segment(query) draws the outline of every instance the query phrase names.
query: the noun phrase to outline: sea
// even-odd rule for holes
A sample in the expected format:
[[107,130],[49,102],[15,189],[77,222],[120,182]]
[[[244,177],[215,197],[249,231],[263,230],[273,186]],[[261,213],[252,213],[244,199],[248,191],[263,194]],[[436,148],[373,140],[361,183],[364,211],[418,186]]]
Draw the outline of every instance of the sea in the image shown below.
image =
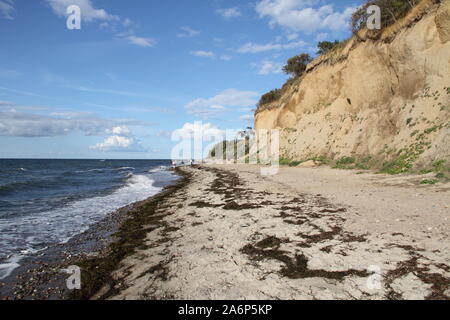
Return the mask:
[[74,236],[83,232],[110,213],[129,204],[146,199],[160,192],[163,187],[174,182],[178,177],[168,170],[171,164],[169,160],[33,160],[0,159],[0,280],[6,278],[16,268],[20,266],[20,260],[29,255],[37,253],[53,245],[67,242]]

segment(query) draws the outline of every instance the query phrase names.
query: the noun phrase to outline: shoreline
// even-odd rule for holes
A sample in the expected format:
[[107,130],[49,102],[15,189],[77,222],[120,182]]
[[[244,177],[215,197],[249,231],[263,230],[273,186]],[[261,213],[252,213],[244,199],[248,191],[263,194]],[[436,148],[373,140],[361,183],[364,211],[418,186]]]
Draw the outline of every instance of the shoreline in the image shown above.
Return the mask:
[[[75,257],[70,264],[80,266],[82,270],[82,290],[76,290],[59,298],[104,300],[141,299],[161,300],[210,299],[228,300],[233,299],[300,299],[419,299],[450,300],[449,232],[448,185],[428,187],[408,184],[413,177],[390,177],[324,168],[316,169],[281,168],[278,175],[271,177],[261,177],[257,166],[234,165],[220,166],[205,165],[179,168],[175,170],[181,178],[148,199],[124,208],[114,236],[103,248],[100,255]],[[417,203],[402,200],[403,208],[390,199],[401,196],[413,198]],[[380,282],[380,287],[372,288],[368,285],[374,279]],[[413,206],[426,211],[418,214],[409,211]],[[436,208],[434,212],[427,212],[426,207]],[[423,192],[423,199],[415,198]]]
[[61,271],[69,266],[76,265],[80,262],[95,257],[103,257],[107,255],[110,245],[116,240],[115,235],[125,221],[129,219],[129,214],[168,188],[179,183],[180,177],[175,180],[168,182],[157,182],[156,186],[162,188],[158,193],[142,201],[135,202],[112,211],[99,221],[91,225],[88,230],[74,236],[67,242],[52,245],[36,253],[22,258],[19,266],[12,271],[10,275],[0,281],[0,300],[34,299],[57,300],[70,299],[73,293],[66,288],[66,279],[70,276]]

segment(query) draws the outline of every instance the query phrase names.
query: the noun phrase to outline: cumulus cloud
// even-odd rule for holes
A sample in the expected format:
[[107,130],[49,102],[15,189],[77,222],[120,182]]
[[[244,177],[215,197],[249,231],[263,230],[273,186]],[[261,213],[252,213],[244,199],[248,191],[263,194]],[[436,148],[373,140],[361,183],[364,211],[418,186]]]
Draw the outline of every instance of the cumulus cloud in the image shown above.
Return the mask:
[[118,126],[104,130],[109,136],[102,142],[90,147],[90,149],[103,152],[145,152],[146,150],[138,139],[133,136],[131,130],[126,126]]
[[279,25],[293,31],[312,32],[321,29],[329,29],[334,31],[338,31],[347,28],[349,19],[351,15],[354,11],[356,7],[348,7],[342,11],[336,11],[332,5],[321,5],[323,1],[317,0],[261,0],[256,6],[256,10],[261,18],[268,18],[271,26]]
[[249,42],[240,47],[238,50],[239,53],[257,53],[271,51],[277,51],[295,49],[304,47],[306,44],[306,42],[300,40],[300,41],[291,42],[284,44],[279,43],[257,44]]
[[214,53],[210,51],[205,51],[199,50],[197,51],[191,51],[190,54],[194,56],[208,58],[214,58],[215,56],[215,54]]
[[205,118],[216,116],[226,111],[228,107],[250,107],[255,105],[257,101],[258,93],[250,91],[241,91],[234,89],[228,89],[221,92],[215,96],[207,99],[201,98],[194,100],[187,104],[185,107],[189,114],[191,114]]
[[210,123],[195,122],[191,123],[186,123],[180,128],[172,132],[172,141],[178,141],[177,145],[172,149],[171,156],[172,159],[189,159],[193,158],[198,159],[204,158],[215,144],[218,143],[226,138],[226,132],[222,130]]
[[182,128],[176,130],[172,132],[172,137],[181,137],[185,139],[192,139],[195,137],[200,137],[204,141],[210,141],[214,138],[219,137],[223,137],[225,132],[217,127],[210,123],[205,123],[199,122],[189,123],[189,122],[184,124]]
[[215,11],[223,17],[227,19],[239,17],[242,15],[239,9],[235,7],[231,8],[229,8],[219,9]]
[[90,149],[103,152],[144,152],[146,151],[141,144],[140,141],[133,137],[127,136],[118,135],[114,135],[108,137],[102,142],[90,147]]
[[177,37],[182,38],[191,38],[196,36],[200,34],[200,31],[193,29],[187,26],[185,26],[180,28],[181,31],[178,35],[177,33]]
[[0,17],[11,20],[13,18],[11,14],[14,10],[14,4],[13,0],[0,0]]
[[60,16],[67,16],[67,11],[66,13],[67,8],[71,5],[76,5],[80,7],[82,15],[83,20],[90,22],[96,20],[119,20],[119,17],[110,14],[103,9],[98,9],[94,7],[91,0],[45,0],[50,6],[54,13]]
[[125,126],[118,126],[111,129],[107,129],[106,132],[108,134],[124,136],[127,136],[131,135],[131,132],[129,128]]
[[104,135],[107,130],[112,130],[116,127],[130,125],[141,125],[141,122],[130,120],[108,120],[99,118],[92,114],[88,113],[55,113],[48,115],[44,115],[19,111],[17,111],[25,108],[6,102],[1,102],[0,108],[5,111],[0,111],[0,136],[35,137],[47,137],[64,136],[70,133],[77,132],[81,132],[88,136]]

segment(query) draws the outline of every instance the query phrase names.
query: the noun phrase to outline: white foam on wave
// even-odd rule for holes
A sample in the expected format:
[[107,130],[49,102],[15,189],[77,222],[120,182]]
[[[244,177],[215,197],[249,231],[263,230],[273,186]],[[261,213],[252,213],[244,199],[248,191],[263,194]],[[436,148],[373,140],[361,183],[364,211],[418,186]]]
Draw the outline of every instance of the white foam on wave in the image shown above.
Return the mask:
[[163,171],[167,170],[168,167],[166,166],[160,166],[149,170],[148,172],[150,173],[154,173]]
[[121,167],[114,170],[120,171],[125,170],[135,170],[135,168],[131,167]]
[[[90,198],[77,201],[55,210],[28,215],[0,221],[0,255],[7,255],[11,253],[23,252],[39,250],[52,243],[64,243],[70,240],[72,237],[85,231],[95,222],[100,220],[109,213],[115,210],[135,202],[144,200],[149,197],[159,192],[161,188],[153,186],[154,180],[148,176],[130,174],[125,185],[111,194],[106,196]],[[17,267],[20,259],[16,261],[0,264],[0,279],[10,274],[12,270]],[[1,247],[8,248],[9,252],[5,252]],[[14,228],[11,227],[13,223]]]
[[5,262],[6,263],[0,264],[0,280],[5,278],[9,276],[12,272],[15,269],[20,266],[18,262],[21,260],[22,256],[16,255],[14,255]]

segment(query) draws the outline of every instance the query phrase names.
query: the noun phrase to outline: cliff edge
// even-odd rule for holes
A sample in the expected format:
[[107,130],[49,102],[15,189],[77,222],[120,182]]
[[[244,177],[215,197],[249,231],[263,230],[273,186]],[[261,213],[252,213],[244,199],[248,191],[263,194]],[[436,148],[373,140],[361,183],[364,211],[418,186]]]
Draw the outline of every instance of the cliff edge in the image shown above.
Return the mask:
[[255,115],[255,129],[281,129],[281,155],[285,158],[299,161],[317,158],[339,159],[346,156],[365,160],[372,166],[382,167],[387,161],[400,163],[407,169],[413,167],[425,167],[436,161],[450,159],[450,0],[436,1],[423,0],[407,16],[385,30],[379,39],[373,40],[361,34],[348,40],[344,46],[313,61],[308,67],[306,73],[287,88],[279,100],[258,109]]

